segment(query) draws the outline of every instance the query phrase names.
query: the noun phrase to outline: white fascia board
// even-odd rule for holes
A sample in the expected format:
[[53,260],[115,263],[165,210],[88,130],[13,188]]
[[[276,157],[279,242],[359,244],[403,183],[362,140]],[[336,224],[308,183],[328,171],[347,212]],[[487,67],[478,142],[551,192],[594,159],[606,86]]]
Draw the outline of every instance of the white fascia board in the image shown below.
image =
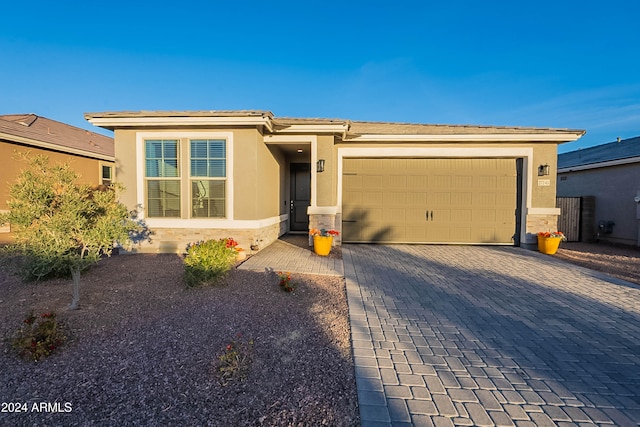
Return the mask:
[[115,157],[83,150],[68,147],[52,143],[43,142],[35,139],[25,138],[9,134],[0,133],[0,138],[8,141],[20,143],[31,146],[77,155],[111,162],[115,162]]
[[299,133],[312,133],[316,134],[321,133],[345,133],[348,129],[348,125],[344,124],[329,124],[325,125],[319,124],[314,124],[312,125],[290,125],[283,129],[276,130],[274,133],[278,134]]
[[564,173],[576,171],[588,170],[592,169],[608,167],[622,165],[640,162],[640,157],[630,157],[632,158],[621,159],[590,164],[574,166],[562,168],[558,169],[557,173]]
[[192,126],[196,125],[205,126],[264,126],[272,132],[272,126],[271,119],[267,117],[246,117],[242,116],[238,117],[204,117],[195,116],[191,117],[124,117],[120,118],[102,117],[94,117],[87,120],[95,126],[104,127],[135,127],[158,126]]
[[582,133],[532,133],[530,134],[459,134],[405,135],[364,134],[344,141],[345,143],[352,142],[457,142],[555,142],[560,143],[574,141],[581,137]]

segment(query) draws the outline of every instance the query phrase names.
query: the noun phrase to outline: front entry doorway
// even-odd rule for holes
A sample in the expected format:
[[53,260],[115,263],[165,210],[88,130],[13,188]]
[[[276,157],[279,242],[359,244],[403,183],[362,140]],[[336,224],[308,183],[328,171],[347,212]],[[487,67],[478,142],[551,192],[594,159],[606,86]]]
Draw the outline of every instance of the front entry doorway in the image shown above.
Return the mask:
[[307,213],[307,209],[310,204],[311,186],[311,171],[309,163],[292,163],[290,166],[290,181],[291,185],[290,194],[290,231],[301,231],[308,232],[309,218]]

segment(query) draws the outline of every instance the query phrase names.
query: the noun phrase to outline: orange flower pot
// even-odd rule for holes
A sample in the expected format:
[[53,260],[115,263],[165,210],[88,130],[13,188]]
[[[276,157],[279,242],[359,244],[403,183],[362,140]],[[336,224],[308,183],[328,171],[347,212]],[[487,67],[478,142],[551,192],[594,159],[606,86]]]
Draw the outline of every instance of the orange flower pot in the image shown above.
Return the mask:
[[330,252],[332,247],[332,243],[333,237],[331,236],[313,236],[314,248],[314,252],[318,255],[323,256],[327,256]]
[[552,255],[556,253],[559,247],[560,242],[562,241],[562,237],[542,237],[538,236],[538,248],[539,252],[546,254]]

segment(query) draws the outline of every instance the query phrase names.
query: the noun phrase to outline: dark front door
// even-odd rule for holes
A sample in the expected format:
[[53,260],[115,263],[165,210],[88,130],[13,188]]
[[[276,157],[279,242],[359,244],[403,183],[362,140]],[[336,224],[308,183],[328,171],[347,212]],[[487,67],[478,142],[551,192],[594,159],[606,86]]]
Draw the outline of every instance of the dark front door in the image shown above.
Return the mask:
[[291,183],[290,220],[290,231],[308,231],[309,219],[307,213],[307,209],[310,204],[311,180],[311,175],[310,164],[304,163],[293,163],[290,165]]

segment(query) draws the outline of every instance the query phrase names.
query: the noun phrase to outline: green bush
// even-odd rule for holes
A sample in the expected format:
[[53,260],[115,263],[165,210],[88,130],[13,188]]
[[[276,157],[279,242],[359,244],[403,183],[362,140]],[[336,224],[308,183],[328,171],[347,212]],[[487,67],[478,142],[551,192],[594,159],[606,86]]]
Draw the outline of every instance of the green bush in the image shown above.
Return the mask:
[[38,361],[48,356],[64,343],[66,338],[60,329],[54,312],[43,313],[39,318],[31,312],[24,320],[22,327],[17,333],[12,342],[13,348],[18,352],[20,356],[26,360]]
[[209,285],[217,283],[222,276],[229,271],[236,261],[236,250],[227,243],[228,239],[210,240],[191,244],[187,247],[187,251],[184,261],[185,270],[184,275],[185,284],[189,287],[203,285]]

